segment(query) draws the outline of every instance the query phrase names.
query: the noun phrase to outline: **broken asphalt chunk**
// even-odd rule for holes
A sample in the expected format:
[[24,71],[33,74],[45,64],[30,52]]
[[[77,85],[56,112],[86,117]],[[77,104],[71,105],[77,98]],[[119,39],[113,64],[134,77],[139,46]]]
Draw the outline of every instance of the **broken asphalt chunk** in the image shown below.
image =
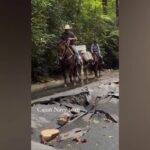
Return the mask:
[[61,114],[57,120],[57,123],[62,126],[69,122],[69,121],[71,118],[71,114],[67,113],[62,113],[64,114]]

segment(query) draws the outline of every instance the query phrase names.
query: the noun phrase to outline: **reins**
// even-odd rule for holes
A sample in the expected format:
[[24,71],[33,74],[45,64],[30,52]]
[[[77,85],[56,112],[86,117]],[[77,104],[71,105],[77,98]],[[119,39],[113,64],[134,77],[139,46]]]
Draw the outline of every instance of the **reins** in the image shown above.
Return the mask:
[[73,53],[67,44],[65,42],[62,44],[65,44],[65,49],[63,51],[61,58],[64,59],[66,54],[67,54],[67,47],[69,49],[72,54],[65,59],[69,59],[73,57],[71,56],[75,55]]

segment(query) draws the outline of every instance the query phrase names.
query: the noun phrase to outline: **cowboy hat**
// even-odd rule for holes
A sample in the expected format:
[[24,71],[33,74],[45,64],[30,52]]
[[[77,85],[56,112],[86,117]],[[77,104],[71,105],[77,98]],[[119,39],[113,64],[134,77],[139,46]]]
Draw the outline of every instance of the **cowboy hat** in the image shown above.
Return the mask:
[[66,24],[64,28],[65,29],[71,29],[70,25],[68,24]]

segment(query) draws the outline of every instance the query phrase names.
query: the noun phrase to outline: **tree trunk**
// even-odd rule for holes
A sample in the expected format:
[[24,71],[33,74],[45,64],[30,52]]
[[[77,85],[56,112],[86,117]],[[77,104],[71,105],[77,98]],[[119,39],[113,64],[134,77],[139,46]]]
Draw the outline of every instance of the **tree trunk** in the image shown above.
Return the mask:
[[119,17],[119,0],[116,0],[116,17]]
[[103,11],[103,15],[107,15],[107,3],[108,5],[107,0],[102,0]]
[[77,15],[78,16],[79,16],[81,9],[82,0],[79,0],[78,2]]
[[118,27],[119,25],[119,0],[116,0],[116,23]]

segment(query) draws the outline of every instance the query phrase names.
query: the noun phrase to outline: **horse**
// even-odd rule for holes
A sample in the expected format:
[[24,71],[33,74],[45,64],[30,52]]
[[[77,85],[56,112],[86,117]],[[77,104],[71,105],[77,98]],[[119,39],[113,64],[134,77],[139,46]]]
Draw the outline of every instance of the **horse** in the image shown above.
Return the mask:
[[73,51],[72,50],[68,45],[66,42],[67,41],[59,41],[57,45],[57,50],[59,61],[59,63],[61,67],[64,79],[64,86],[67,87],[67,71],[70,79],[70,82],[73,83],[74,87],[76,84],[78,75],[77,77],[77,58]]

